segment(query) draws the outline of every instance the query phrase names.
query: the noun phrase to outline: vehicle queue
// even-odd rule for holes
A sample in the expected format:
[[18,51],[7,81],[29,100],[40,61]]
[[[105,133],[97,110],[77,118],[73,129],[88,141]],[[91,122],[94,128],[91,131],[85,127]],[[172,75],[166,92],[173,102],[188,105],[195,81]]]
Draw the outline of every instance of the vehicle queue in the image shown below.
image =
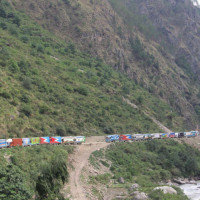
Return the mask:
[[195,137],[199,135],[199,132],[197,131],[192,131],[188,132],[180,132],[162,133],[155,133],[149,134],[151,133],[143,134],[123,134],[119,135],[115,134],[116,135],[110,135],[106,136],[105,141],[108,142],[119,142],[134,141],[149,140],[156,139],[160,139],[177,138],[186,138]]
[[4,139],[0,139],[0,148],[6,148],[18,146],[28,146],[44,144],[50,144],[57,145],[62,144],[66,145],[75,144],[83,144],[81,143],[85,142],[85,136],[68,136],[64,137],[58,136],[53,136],[51,137],[40,137],[24,138],[20,138]]
[[[42,137],[22,138],[2,139],[0,139],[0,149],[3,148],[7,148],[19,146],[28,146],[37,145],[48,144],[57,145],[61,144],[66,145],[76,145],[81,144],[85,142],[86,138],[85,136],[67,136],[63,137],[59,136],[53,136],[51,137]],[[119,134],[107,135],[105,138],[105,142],[109,142],[107,143],[114,142],[129,142],[157,139],[179,138],[186,138],[195,137],[199,135],[199,131],[190,131],[188,132],[177,132],[165,133],[161,133],[133,134],[123,134],[117,135]]]

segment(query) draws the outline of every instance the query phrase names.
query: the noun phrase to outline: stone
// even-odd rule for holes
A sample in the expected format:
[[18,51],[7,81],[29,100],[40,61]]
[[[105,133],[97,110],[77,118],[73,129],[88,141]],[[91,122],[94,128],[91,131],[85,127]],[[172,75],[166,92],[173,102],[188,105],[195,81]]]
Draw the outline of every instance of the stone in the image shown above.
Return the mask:
[[130,195],[135,196],[131,199],[134,200],[147,200],[148,199],[147,195],[143,192],[140,193],[139,191],[136,191],[134,192]]
[[133,183],[129,189],[131,191],[133,191],[139,187],[139,186],[136,182],[134,185]]
[[180,184],[186,184],[188,182],[184,179],[183,179],[177,178],[179,179],[173,179],[174,182]]
[[118,180],[118,182],[124,184],[125,182],[124,178],[122,177],[121,176]]
[[177,191],[173,188],[169,186],[162,186],[154,188],[154,190],[159,190],[163,191],[164,194],[168,194],[166,193],[171,194],[177,194]]

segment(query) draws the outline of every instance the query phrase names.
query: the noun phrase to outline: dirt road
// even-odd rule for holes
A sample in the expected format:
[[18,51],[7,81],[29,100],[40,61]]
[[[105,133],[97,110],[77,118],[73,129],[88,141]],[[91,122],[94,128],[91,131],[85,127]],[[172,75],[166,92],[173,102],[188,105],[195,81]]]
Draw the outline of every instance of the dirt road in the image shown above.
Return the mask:
[[69,199],[76,200],[87,200],[83,186],[80,180],[82,168],[83,170],[84,166],[86,166],[91,153],[95,151],[110,145],[104,142],[105,141],[104,137],[100,136],[92,136],[94,137],[89,137],[86,139],[86,143],[79,146],[78,145],[75,151],[71,156],[69,161],[70,161],[74,168],[69,171],[70,175],[69,186],[70,184],[71,196],[73,196]]
[[180,143],[184,141],[185,143],[200,150],[200,136],[196,136],[198,137],[190,138],[184,138],[174,139],[179,142],[180,142]]

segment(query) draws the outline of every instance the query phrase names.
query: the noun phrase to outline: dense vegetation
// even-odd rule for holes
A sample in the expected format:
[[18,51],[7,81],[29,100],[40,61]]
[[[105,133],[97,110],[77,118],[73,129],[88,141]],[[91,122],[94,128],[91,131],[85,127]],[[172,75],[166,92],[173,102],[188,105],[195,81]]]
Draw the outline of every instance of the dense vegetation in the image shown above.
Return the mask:
[[24,148],[23,147],[15,148],[11,149],[1,150],[0,155],[1,155],[0,164],[0,198],[10,200],[24,200],[31,199],[31,197],[35,195],[37,200],[53,200],[57,198],[61,200],[63,198],[59,191],[68,178],[68,173],[66,164],[67,160],[67,156],[73,149],[65,146],[48,146],[44,145],[42,146],[36,146]]
[[[153,189],[166,181],[171,180],[177,177],[196,177],[200,175],[200,152],[184,143],[179,143],[174,140],[150,140],[152,141],[147,141],[132,143],[116,143],[112,144],[105,150],[94,151],[90,158],[90,164],[94,166],[97,170],[103,166],[110,169],[111,173],[100,174],[94,176],[90,176],[89,184],[95,185],[102,184],[106,185],[108,187],[115,187],[129,188],[134,183],[139,183],[139,191],[145,192],[153,200],[179,200],[188,199],[179,188],[174,187],[177,191],[177,195],[168,194],[164,194],[160,191],[154,191]],[[125,183],[121,184],[116,181],[121,177],[124,177]],[[98,192],[95,193],[101,195],[103,194],[96,188]],[[110,179],[115,179],[111,183]]]
[[[1,11],[0,20],[0,74],[1,78],[0,87],[0,107],[1,111],[0,116],[2,135],[7,135],[4,137],[15,137],[58,134],[56,135],[91,135],[118,132],[148,132],[159,131],[159,128],[147,117],[140,111],[149,107],[149,112],[171,127],[177,126],[181,129],[182,125],[178,116],[174,112],[172,118],[168,115],[171,109],[168,105],[153,96],[125,76],[115,71],[109,66],[105,65],[100,59],[94,59],[85,53],[79,51],[73,43],[69,42],[67,43],[53,36],[38,25],[30,20],[26,15],[18,12],[11,7],[7,1],[0,1],[0,7]],[[135,110],[122,101],[122,96],[128,96],[134,102],[141,108]],[[157,111],[162,109],[162,113]]]
[[185,144],[180,144],[173,140],[160,141],[156,140],[151,141],[129,144],[120,143],[120,144],[113,145],[108,149],[107,154],[107,158],[112,161],[111,171],[114,173],[116,178],[123,176],[127,181],[133,181],[134,175],[139,177],[137,180],[141,185],[146,186],[150,183],[148,181],[154,182],[158,182],[162,180],[169,180],[174,177],[192,177],[200,175],[200,152],[197,150]]

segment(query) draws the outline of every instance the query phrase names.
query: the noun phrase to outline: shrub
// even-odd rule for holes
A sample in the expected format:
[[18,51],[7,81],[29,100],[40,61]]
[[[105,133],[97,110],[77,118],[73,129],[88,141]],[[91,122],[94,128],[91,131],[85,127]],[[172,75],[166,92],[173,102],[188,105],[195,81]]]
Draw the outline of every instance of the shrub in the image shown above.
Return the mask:
[[20,99],[22,102],[26,103],[30,103],[30,99],[29,96],[28,96],[25,94],[23,94]]
[[61,125],[57,127],[56,130],[56,134],[60,136],[64,136],[66,132],[65,127]]
[[31,194],[27,187],[25,183],[25,178],[22,171],[13,165],[8,165],[6,168],[2,167],[0,167],[0,199],[15,200],[24,200],[31,199]]
[[26,61],[22,60],[19,62],[18,61],[18,65],[19,67],[21,72],[26,75],[28,74],[30,66],[30,63]]
[[[0,26],[3,30],[6,30],[7,28],[7,24],[3,22],[2,23],[1,21]],[[1,11],[0,10],[0,12],[1,12]]]
[[17,30],[16,26],[12,25],[14,26],[10,26],[9,29],[8,29],[11,34],[17,37],[18,35],[18,28]]
[[1,91],[0,94],[0,96],[4,97],[6,99],[10,99],[11,97],[10,93],[6,91]]
[[20,25],[20,21],[21,21],[19,17],[18,16],[14,16],[13,20],[11,21],[19,27]]
[[37,50],[38,52],[43,53],[45,52],[44,46],[40,44],[39,46],[38,44]]
[[41,105],[39,109],[39,111],[41,114],[45,114],[50,110],[48,106],[45,104],[43,105]]
[[13,62],[9,65],[9,70],[13,73],[15,73],[19,71],[19,67],[18,67],[17,63]]
[[22,106],[20,111],[26,115],[27,117],[31,116],[32,112],[32,109],[30,105],[25,105],[27,104],[23,105]]
[[60,193],[60,189],[67,180],[68,178],[68,173],[65,159],[62,157],[60,156],[58,156],[53,159],[52,160],[50,164],[42,166],[43,167],[42,172],[39,176],[36,183],[36,189],[39,195],[39,199],[44,200],[46,199],[51,200],[57,199],[56,197],[62,198],[61,197]]
[[28,77],[27,77],[23,79],[23,87],[29,90],[32,88],[32,80]]
[[68,5],[70,5],[70,0],[63,0],[64,3]]
[[73,54],[75,54],[76,51],[75,46],[73,43],[69,43],[68,47],[66,48],[70,50],[69,51]]
[[86,96],[88,96],[89,93],[87,88],[83,86],[80,87],[75,90],[76,91],[80,94]]
[[22,36],[21,39],[22,42],[27,43],[29,40],[30,39],[26,36]]
[[5,18],[7,17],[6,10],[2,7],[0,7],[0,17]]

